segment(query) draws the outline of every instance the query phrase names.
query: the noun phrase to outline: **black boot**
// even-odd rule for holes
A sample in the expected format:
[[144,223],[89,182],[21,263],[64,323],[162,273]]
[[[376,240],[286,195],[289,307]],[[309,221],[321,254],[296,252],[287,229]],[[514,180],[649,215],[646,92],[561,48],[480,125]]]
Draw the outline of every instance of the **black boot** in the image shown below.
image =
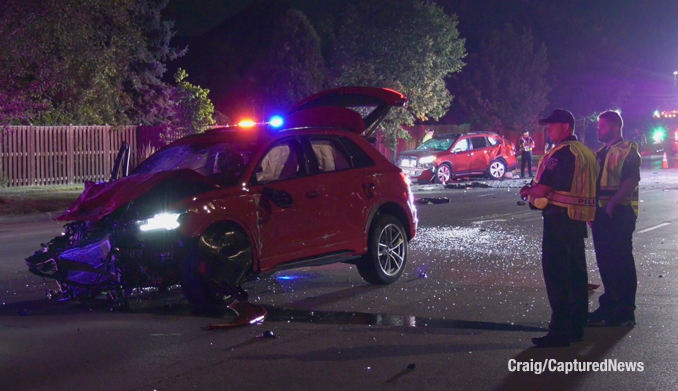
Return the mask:
[[538,337],[532,338],[532,343],[538,348],[562,347],[566,347],[570,346],[570,340],[569,335],[550,332],[543,337]]

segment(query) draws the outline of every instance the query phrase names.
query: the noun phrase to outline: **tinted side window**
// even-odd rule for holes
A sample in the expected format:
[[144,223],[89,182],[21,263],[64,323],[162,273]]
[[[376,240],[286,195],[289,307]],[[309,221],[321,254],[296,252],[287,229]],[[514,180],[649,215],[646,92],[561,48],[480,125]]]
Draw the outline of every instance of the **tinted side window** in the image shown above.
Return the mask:
[[296,139],[288,139],[276,143],[265,155],[257,167],[255,172],[256,182],[261,183],[294,178],[305,174],[301,144]]
[[344,146],[348,151],[350,155],[354,168],[362,168],[374,166],[375,162],[370,158],[368,154],[364,152],[360,146],[350,139],[346,137],[342,137],[341,141]]
[[453,148],[453,152],[463,152],[468,150],[469,148],[469,144],[468,139],[459,139]]
[[471,141],[473,148],[473,149],[477,149],[486,148],[487,146],[484,135],[480,137],[473,137],[472,136]]
[[317,162],[319,172],[327,172],[343,170],[351,168],[350,160],[343,147],[336,138],[324,137],[316,137],[310,136],[309,140]]

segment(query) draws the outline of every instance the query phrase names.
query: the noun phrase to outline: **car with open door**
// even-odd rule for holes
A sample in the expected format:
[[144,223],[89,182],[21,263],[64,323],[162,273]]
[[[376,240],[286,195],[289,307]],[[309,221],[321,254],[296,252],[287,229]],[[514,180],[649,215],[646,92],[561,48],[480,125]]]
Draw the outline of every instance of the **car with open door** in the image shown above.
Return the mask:
[[502,179],[507,172],[516,168],[517,164],[515,145],[509,141],[493,132],[473,132],[464,134],[445,134],[437,135],[418,146],[415,150],[410,150],[399,153],[396,160],[398,165],[410,178],[412,183],[423,184],[432,182],[445,184],[449,181],[459,177],[484,176],[494,179]]
[[408,178],[373,147],[368,139],[391,108],[406,105],[407,97],[393,90],[367,87],[346,87],[318,93],[298,103],[284,119],[282,126],[265,123],[219,127],[175,141],[146,159],[127,176],[96,184],[88,183],[82,195],[58,220],[67,221],[64,233],[25,260],[33,274],[58,280],[60,296],[90,299],[103,293],[121,303],[130,288],[150,286],[164,287],[179,283],[187,299],[197,308],[207,310],[218,308],[234,299],[247,300],[247,294],[240,286],[246,279],[286,269],[338,262],[353,263],[366,282],[374,284],[391,284],[401,276],[407,263],[408,243],[416,234],[417,216]]

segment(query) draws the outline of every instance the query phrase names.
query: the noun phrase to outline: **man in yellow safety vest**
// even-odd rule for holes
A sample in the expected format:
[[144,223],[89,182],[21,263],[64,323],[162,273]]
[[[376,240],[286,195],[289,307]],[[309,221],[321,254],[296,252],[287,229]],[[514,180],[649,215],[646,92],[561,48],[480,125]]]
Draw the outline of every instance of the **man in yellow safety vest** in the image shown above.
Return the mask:
[[595,213],[595,183],[598,172],[595,156],[586,146],[579,142],[574,134],[574,117],[568,110],[557,109],[548,118],[538,121],[543,125],[548,125],[547,132],[550,139],[557,145],[540,160],[536,176],[531,185],[523,187],[520,192],[521,197],[528,199],[532,207],[542,210],[544,224],[542,244],[542,264],[547,293],[552,312],[548,335],[531,340],[538,347],[562,347],[583,339],[583,330],[587,320],[588,307],[587,274],[584,239],[587,235],[586,221],[593,220]]
[[599,297],[599,308],[588,316],[589,324],[603,324],[607,326],[635,326],[635,298],[637,286],[637,277],[633,253],[632,238],[638,213],[638,185],[640,178],[641,159],[636,142],[626,141],[622,138],[623,120],[617,112],[607,111],[598,116],[598,139],[606,145],[597,152],[597,159],[601,170],[597,180],[597,207],[592,229],[593,239],[598,267],[604,287],[604,294]]

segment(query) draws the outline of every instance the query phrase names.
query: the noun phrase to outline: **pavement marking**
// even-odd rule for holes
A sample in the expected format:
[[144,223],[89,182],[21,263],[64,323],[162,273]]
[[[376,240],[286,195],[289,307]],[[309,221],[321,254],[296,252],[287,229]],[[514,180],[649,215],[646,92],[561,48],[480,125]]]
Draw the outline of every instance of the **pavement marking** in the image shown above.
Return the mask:
[[654,230],[672,224],[669,222],[663,222],[665,223],[658,224],[654,226],[649,227],[642,230],[638,231],[638,233],[642,233]]

